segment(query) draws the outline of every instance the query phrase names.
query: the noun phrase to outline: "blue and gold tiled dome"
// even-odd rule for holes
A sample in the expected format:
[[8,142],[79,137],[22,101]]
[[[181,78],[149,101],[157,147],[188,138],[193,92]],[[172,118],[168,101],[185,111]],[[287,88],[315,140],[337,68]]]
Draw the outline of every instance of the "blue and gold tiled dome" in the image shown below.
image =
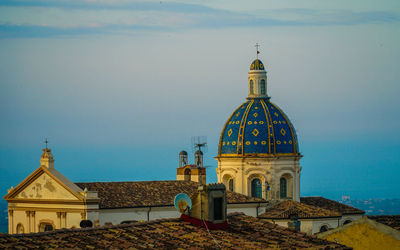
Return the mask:
[[299,153],[297,138],[295,130],[293,126],[285,114],[274,104],[269,101],[269,98],[251,98],[236,109],[226,123],[222,131],[220,138],[218,156],[235,156],[252,155],[265,156],[278,154],[291,154],[298,155]]
[[250,66],[250,70],[265,70],[264,65],[261,61],[262,60],[257,59],[253,61]]

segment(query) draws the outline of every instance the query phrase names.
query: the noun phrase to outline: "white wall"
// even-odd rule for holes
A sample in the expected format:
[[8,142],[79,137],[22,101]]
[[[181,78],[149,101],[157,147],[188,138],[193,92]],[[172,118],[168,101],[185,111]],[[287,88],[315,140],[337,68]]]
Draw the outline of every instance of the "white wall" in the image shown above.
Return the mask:
[[[333,228],[337,228],[338,226],[338,222],[339,218],[322,218],[320,219],[298,219],[301,223],[300,227],[300,231],[309,234],[314,234],[319,232],[321,227],[325,225],[326,226],[331,229]],[[275,220],[267,219],[265,220],[284,227],[288,227],[288,222],[291,221],[286,219],[284,220]]]
[[343,225],[343,223],[347,220],[349,220],[353,222],[354,221],[361,219],[363,215],[358,214],[356,215],[342,215],[342,217],[339,223],[341,224],[339,225]]
[[[132,220],[139,221],[147,221],[149,215],[149,220],[153,220],[167,218],[179,218],[181,214],[172,206],[166,207],[154,207],[134,208],[112,209],[103,209],[99,210],[98,215],[99,222],[101,226],[107,223],[111,223],[114,225],[119,224],[124,221]],[[238,212],[242,212],[247,215],[255,217],[257,216],[257,207],[260,205],[257,203],[250,203],[246,204],[228,204],[227,209],[227,213]],[[89,213],[87,218],[95,222],[96,218],[96,214],[92,213]],[[258,215],[265,212],[265,207],[260,207]]]
[[104,225],[106,223],[111,223],[114,225],[119,224],[124,221],[128,221],[132,220],[139,221],[144,221],[160,219],[165,218],[176,218],[180,217],[180,213],[174,207],[154,207],[134,208],[112,209],[101,209],[99,212],[99,221],[100,225]]
[[238,212],[242,212],[247,215],[250,216],[256,217],[257,215],[256,208],[245,208],[229,207],[228,205],[227,211],[228,215],[229,213]]
[[340,221],[340,218],[328,218],[326,219],[322,219],[314,220],[312,230],[312,234],[314,234],[320,232],[321,227],[325,225],[326,226],[330,229],[337,228],[339,223],[337,222]]

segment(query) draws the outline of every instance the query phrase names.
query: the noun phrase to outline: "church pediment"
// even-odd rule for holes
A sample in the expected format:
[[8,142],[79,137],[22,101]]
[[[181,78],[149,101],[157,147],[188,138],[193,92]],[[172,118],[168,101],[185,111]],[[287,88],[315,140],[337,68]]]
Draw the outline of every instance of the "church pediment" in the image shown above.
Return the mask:
[[54,169],[50,170],[45,167],[41,166],[36,170],[15,188],[11,190],[4,198],[7,200],[24,201],[34,200],[35,201],[39,200],[72,201],[76,201],[83,200],[83,196],[77,192],[77,186],[71,187],[70,188],[71,182]]

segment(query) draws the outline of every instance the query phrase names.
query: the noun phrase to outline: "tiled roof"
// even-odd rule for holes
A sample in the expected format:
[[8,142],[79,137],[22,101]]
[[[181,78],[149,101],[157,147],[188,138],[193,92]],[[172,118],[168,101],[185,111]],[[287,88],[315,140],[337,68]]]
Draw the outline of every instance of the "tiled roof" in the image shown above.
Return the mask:
[[[100,199],[100,208],[125,208],[132,207],[155,206],[173,206],[174,198],[178,193],[186,193],[190,196],[196,192],[199,184],[195,182],[185,181],[143,181],[139,182],[102,182],[80,183],[76,183],[79,187],[83,189],[87,188],[90,191],[98,191],[98,195]],[[227,191],[227,203],[247,203],[266,202],[265,200],[251,197],[236,193]]]
[[300,199],[301,203],[318,207],[322,208],[341,213],[342,214],[362,214],[366,213],[364,211],[344,204],[331,200],[321,197],[301,197]]
[[252,249],[273,248],[290,249],[301,248],[324,249],[351,249],[345,246],[332,242],[317,238],[313,236],[298,232],[270,223],[261,221],[256,218],[240,214],[232,214],[228,216],[229,229],[221,230],[214,230],[209,232],[205,229],[193,225],[180,219],[166,219],[142,223],[129,224],[97,228],[83,229],[67,229],[43,233],[0,236],[0,248],[71,248],[106,249],[111,248],[115,249],[138,248],[160,248],[164,249],[187,248],[201,249],[205,248],[242,249]]
[[321,208],[290,200],[286,200],[278,203],[266,209],[266,212],[260,215],[259,218],[278,219],[290,219],[290,216],[296,214],[299,219],[304,218],[314,218],[339,217],[342,215],[338,212],[337,212]]
[[372,220],[374,220],[380,223],[384,224],[393,228],[400,231],[400,215],[368,215],[368,218]]

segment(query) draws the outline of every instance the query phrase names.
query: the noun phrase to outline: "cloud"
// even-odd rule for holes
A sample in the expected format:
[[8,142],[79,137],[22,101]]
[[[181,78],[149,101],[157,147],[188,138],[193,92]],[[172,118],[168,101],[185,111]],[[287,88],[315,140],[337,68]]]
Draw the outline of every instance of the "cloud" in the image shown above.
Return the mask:
[[128,31],[133,31],[144,30],[149,31],[162,30],[160,29],[166,30],[166,28],[160,27],[139,26],[133,25],[109,25],[105,26],[97,23],[92,24],[85,27],[55,27],[44,25],[12,25],[6,24],[0,25],[0,38],[34,38],[47,37],[45,38],[54,37],[66,37],[79,36],[101,34],[124,34]]
[[63,28],[52,27],[36,25],[12,25],[4,24],[0,26],[0,38],[18,38],[22,37],[26,38],[39,37],[45,37],[68,36],[72,36],[89,34],[100,33],[100,31],[93,28],[75,28],[71,29]]
[[118,33],[124,34],[134,31],[164,31],[194,29],[216,29],[237,27],[241,28],[250,27],[295,26],[323,26],[346,25],[357,25],[375,23],[391,23],[400,21],[400,13],[388,11],[369,11],[357,12],[349,10],[332,10],[298,9],[294,8],[261,10],[252,13],[225,10],[208,7],[196,4],[162,2],[102,1],[27,1],[23,0],[17,1],[4,0],[0,2],[0,38],[15,37],[47,37]]
[[212,8],[197,4],[191,4],[162,1],[121,1],[82,1],[78,0],[72,1],[66,1],[62,0],[54,1],[48,1],[44,0],[40,1],[12,0],[4,0],[0,2],[0,6],[17,7],[41,7],[50,8],[73,9],[98,10],[125,10],[148,11],[184,12],[185,13],[225,12],[224,10]]

